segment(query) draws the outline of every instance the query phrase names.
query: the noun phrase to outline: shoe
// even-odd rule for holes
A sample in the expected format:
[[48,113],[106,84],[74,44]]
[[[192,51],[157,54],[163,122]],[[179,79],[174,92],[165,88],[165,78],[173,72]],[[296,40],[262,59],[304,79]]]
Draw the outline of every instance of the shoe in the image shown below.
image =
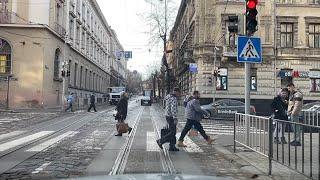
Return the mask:
[[297,141],[292,141],[290,144],[290,145],[295,146],[301,146],[301,143]]
[[183,141],[178,141],[177,146],[180,147],[186,147],[188,146],[184,144]]
[[114,136],[122,136],[122,134],[117,134]]
[[285,138],[283,137],[281,137],[281,143],[283,144],[287,144],[287,142]]
[[280,142],[279,138],[274,138],[274,143],[277,144],[281,144],[281,140]]
[[175,152],[179,151],[179,149],[175,147],[171,147],[170,146],[169,151]]
[[208,145],[211,145],[216,139],[215,138],[211,138],[209,137],[207,141]]
[[158,140],[156,141],[160,149],[163,149],[163,147],[160,141],[161,140]]
[[128,134],[130,134],[132,130],[132,128],[129,128],[128,130]]

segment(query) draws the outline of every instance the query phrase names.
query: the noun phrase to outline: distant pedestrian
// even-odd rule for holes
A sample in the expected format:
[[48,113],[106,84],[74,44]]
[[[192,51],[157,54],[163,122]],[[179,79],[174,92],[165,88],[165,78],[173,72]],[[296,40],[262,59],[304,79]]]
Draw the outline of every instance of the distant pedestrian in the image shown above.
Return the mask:
[[90,97],[90,105],[88,109],[88,112],[92,111],[91,110],[92,107],[96,113],[97,112],[95,104],[95,96],[93,93]]
[[70,93],[67,98],[67,108],[65,110],[66,113],[70,108],[71,113],[72,111],[73,113],[73,107],[74,97],[74,93]]
[[[288,116],[289,116],[291,121],[297,123],[299,123],[299,119],[302,111],[303,101],[303,95],[301,91],[295,88],[295,86],[293,83],[289,83],[287,86],[288,89],[290,93],[289,97],[288,108]],[[294,132],[294,139],[290,144],[293,146],[301,146],[301,126],[299,125],[293,125],[295,124],[292,125]]]
[[[116,118],[118,122],[119,123],[123,123],[125,120],[127,116],[128,106],[128,94],[124,92],[121,94],[121,98],[119,102],[116,107],[117,113]],[[128,133],[129,135],[132,129],[131,127],[128,127]],[[119,133],[114,136],[122,136],[122,133],[117,132]]]
[[192,100],[190,100],[187,104],[185,112],[185,117],[187,118],[187,122],[184,128],[181,133],[180,137],[178,141],[178,147],[188,147],[183,143],[184,139],[184,138],[191,128],[193,127],[198,130],[203,137],[207,142],[208,144],[212,144],[212,143],[214,140],[207,135],[204,130],[203,127],[200,122],[202,120],[202,116],[204,115],[208,115],[209,114],[205,111],[201,109],[200,104],[200,100],[199,102],[200,95],[199,91],[194,91]]
[[[278,94],[273,100],[271,104],[271,108],[273,112],[274,116],[274,119],[283,120],[287,121],[288,120],[287,111],[288,106],[286,102],[289,92],[287,88],[282,88],[279,92]],[[277,122],[275,127],[274,136],[274,142],[280,144],[280,143],[287,144],[287,143],[284,136],[285,124],[281,122]]]
[[177,99],[180,95],[180,89],[176,87],[174,89],[172,94],[168,94],[165,98],[165,107],[166,111],[165,112],[166,120],[169,126],[169,132],[165,135],[156,141],[158,145],[162,150],[163,148],[163,144],[168,142],[170,143],[169,147],[169,151],[179,151],[179,149],[175,147],[176,143],[176,128],[178,120],[177,117],[177,110],[178,112],[177,105]]

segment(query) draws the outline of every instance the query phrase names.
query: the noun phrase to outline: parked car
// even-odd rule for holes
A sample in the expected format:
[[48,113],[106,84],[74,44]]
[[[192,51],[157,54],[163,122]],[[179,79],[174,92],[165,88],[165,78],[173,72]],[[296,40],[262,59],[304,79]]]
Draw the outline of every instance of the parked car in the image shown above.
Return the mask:
[[[210,119],[219,119],[230,120],[234,120],[234,114],[237,113],[244,113],[245,111],[245,103],[242,102],[237,100],[229,99],[221,99],[223,100],[214,101],[216,102],[207,105],[203,105],[200,107],[210,115]],[[256,113],[255,107],[254,106],[250,106],[250,114],[251,114],[255,115]]]
[[151,97],[149,96],[143,96],[141,99],[141,106],[146,105],[151,106]]

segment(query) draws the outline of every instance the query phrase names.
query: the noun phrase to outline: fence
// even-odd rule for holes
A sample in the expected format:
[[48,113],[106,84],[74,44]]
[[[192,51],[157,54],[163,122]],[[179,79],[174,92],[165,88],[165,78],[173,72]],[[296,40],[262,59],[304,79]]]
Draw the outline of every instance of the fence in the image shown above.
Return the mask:
[[[304,113],[304,123],[298,123],[290,121],[286,121],[257,116],[235,113],[234,130],[234,151],[236,151],[236,144],[239,144],[248,148],[264,156],[268,157],[269,161],[269,176],[272,172],[272,161],[275,161],[309,177],[315,179],[320,179],[320,127],[315,125],[317,122],[312,119],[314,118],[305,118],[310,114]],[[300,142],[300,147],[297,143],[294,145],[290,143],[290,142],[295,140]]]

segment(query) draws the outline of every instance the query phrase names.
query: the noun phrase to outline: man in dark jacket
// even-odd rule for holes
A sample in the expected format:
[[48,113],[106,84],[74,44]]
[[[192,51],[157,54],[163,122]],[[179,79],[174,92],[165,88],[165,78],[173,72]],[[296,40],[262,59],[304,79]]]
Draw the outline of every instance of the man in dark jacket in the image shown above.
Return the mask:
[[188,102],[185,111],[185,116],[187,119],[186,125],[185,126],[181,133],[178,143],[178,147],[186,147],[186,146],[183,142],[185,136],[192,127],[193,126],[197,129],[206,141],[211,145],[214,140],[215,139],[211,139],[205,132],[201,124],[200,123],[201,120],[203,115],[207,115],[208,113],[201,109],[199,98],[200,98],[200,94],[198,91],[194,91],[193,94],[193,99]]
[[176,134],[177,116],[178,109],[177,108],[177,99],[180,95],[180,89],[175,87],[172,94],[168,94],[165,98],[166,104],[166,110],[165,112],[166,120],[169,126],[169,133],[160,139],[156,141],[158,145],[162,150],[163,148],[163,144],[168,142],[170,143],[169,147],[169,151],[179,151],[179,149],[175,147],[176,141]]
[[[286,104],[286,99],[288,96],[288,94],[289,92],[287,88],[282,88],[284,89],[281,89],[277,96],[273,99],[271,106],[274,115],[274,119],[283,120],[288,120],[288,118],[286,110],[288,106],[287,102]],[[284,136],[284,124],[280,122],[276,122],[276,125],[274,133],[274,142],[279,144],[281,143],[285,144],[287,143]]]
[[[122,93],[121,94],[121,98],[119,102],[116,107],[117,112],[116,119],[118,122],[119,123],[123,123],[125,120],[127,116],[128,108],[128,94],[124,92]],[[129,135],[132,130],[132,128],[130,127],[128,127],[128,133]],[[119,133],[114,136],[122,136],[122,133],[117,132]]]
[[95,104],[95,97],[93,93],[90,97],[90,107],[88,108],[88,112],[92,111],[91,110],[92,107],[96,113],[97,112]]

